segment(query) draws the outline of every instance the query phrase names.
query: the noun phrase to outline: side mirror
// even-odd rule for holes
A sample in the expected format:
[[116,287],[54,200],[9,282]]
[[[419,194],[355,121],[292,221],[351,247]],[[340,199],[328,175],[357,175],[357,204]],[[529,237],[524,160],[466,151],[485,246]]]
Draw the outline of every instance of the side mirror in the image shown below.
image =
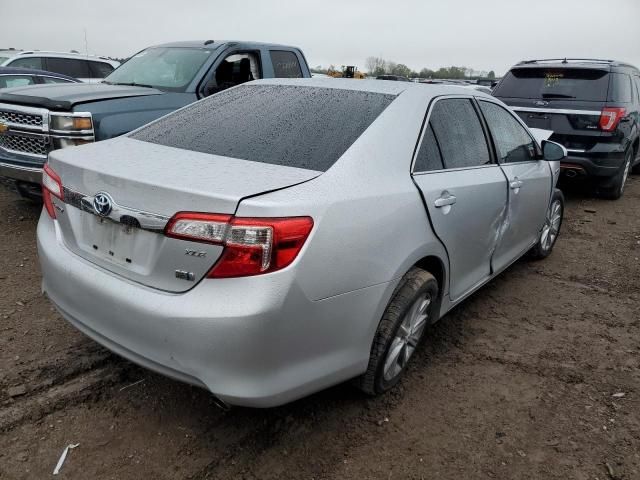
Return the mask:
[[544,140],[542,141],[543,159],[546,161],[560,161],[566,158],[568,154],[566,148],[562,145],[552,141]]

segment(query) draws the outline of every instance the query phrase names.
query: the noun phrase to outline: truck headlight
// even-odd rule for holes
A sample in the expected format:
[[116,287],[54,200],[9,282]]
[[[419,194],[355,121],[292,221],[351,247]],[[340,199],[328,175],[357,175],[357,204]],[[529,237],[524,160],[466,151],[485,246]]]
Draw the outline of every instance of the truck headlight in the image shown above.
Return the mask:
[[90,113],[83,113],[81,114],[70,115],[60,114],[51,114],[50,121],[50,130],[67,131],[83,131],[92,130],[93,127],[91,115]]
[[58,149],[87,144],[89,143],[93,143],[92,139],[83,138],[81,137],[77,138],[73,137],[53,137],[53,142],[54,148]]

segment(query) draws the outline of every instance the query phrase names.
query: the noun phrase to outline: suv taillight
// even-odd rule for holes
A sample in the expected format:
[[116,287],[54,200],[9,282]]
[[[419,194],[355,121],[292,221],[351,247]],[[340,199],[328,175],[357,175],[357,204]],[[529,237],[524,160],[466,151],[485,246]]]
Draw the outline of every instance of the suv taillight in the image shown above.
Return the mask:
[[192,241],[223,245],[224,249],[221,256],[208,274],[208,278],[223,278],[249,276],[272,272],[282,269],[292,263],[302,248],[313,226],[313,219],[308,217],[266,218],[246,218],[227,215],[185,212],[180,212],[173,216],[165,228],[165,236]]
[[43,170],[42,187],[43,202],[46,210],[51,218],[55,220],[56,215],[51,196],[54,195],[63,201],[63,189],[61,180],[58,174],[46,163]]
[[607,132],[611,132],[615,130],[618,125],[620,121],[626,114],[626,109],[619,107],[605,107],[602,111],[600,116],[599,125],[601,130]]

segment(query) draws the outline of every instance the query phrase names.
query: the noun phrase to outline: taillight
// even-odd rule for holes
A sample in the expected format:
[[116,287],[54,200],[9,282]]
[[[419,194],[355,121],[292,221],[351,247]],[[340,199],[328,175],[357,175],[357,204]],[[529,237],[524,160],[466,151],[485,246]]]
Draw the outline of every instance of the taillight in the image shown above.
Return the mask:
[[51,196],[54,195],[63,201],[63,189],[61,180],[58,174],[46,163],[43,170],[42,187],[43,202],[46,210],[51,218],[55,220],[56,215]]
[[608,132],[614,131],[618,125],[620,121],[626,114],[626,109],[619,107],[606,107],[602,110],[599,122],[600,129],[603,131]]
[[224,278],[256,275],[280,270],[292,263],[302,248],[313,226],[313,219],[308,217],[266,218],[244,218],[227,215],[183,212],[179,212],[169,221],[165,229],[165,234],[170,237],[193,241],[223,245],[224,249],[221,256],[208,274],[208,278]]

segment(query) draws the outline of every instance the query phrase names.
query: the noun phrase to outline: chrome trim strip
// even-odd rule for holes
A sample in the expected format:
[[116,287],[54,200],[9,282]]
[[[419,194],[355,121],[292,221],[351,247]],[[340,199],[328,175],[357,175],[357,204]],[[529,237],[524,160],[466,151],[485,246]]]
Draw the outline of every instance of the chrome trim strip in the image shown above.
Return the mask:
[[600,116],[602,112],[598,111],[579,110],[569,109],[553,109],[543,108],[527,107],[509,106],[513,111],[520,112],[542,113],[555,114],[579,115]]
[[0,162],[0,176],[32,183],[41,183],[42,171],[42,167],[27,167],[16,165]]
[[12,122],[6,124],[10,127],[20,128],[20,129],[37,131],[47,133],[49,129],[49,110],[47,109],[17,105],[0,103],[0,110],[3,110],[15,113],[40,116],[42,117],[42,126],[36,126],[20,124],[16,124]]
[[567,152],[572,153],[584,153],[587,151],[584,149],[571,149],[567,148]]
[[163,232],[166,225],[170,218],[163,215],[147,212],[113,203],[111,212],[106,216],[102,216],[97,213],[93,206],[94,196],[84,194],[73,190],[67,187],[63,187],[64,199],[65,204],[75,207],[85,212],[93,215],[101,219],[108,220],[114,223],[125,225],[133,228],[137,228],[157,233]]

